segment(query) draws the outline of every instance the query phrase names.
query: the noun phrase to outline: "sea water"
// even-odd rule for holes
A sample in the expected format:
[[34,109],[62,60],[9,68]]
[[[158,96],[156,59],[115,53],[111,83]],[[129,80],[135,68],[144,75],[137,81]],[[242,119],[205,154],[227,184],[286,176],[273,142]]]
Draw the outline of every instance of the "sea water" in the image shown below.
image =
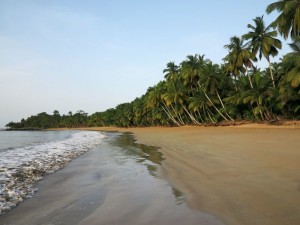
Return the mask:
[[44,175],[49,174],[64,167],[68,162],[89,150],[99,145],[104,137],[106,137],[99,132],[89,131],[0,131],[0,214],[1,214],[9,210],[28,197],[32,196],[36,190],[35,185],[37,181],[41,179]]

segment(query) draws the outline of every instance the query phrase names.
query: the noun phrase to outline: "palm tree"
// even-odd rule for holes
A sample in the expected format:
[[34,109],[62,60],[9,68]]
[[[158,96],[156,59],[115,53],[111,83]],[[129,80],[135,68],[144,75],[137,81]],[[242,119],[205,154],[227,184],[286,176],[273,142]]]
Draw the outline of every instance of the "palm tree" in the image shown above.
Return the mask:
[[241,71],[244,74],[246,70],[246,74],[248,77],[251,88],[253,88],[253,84],[252,83],[251,78],[248,73],[248,68],[252,68],[253,66],[252,60],[254,60],[254,58],[249,48],[250,47],[245,46],[243,42],[245,41],[243,39],[236,36],[234,36],[230,38],[230,44],[224,46],[225,48],[229,50],[229,54],[223,59],[228,62],[227,63],[226,68],[228,72],[232,73],[235,77],[239,75]]
[[178,104],[182,106],[184,101],[185,95],[183,88],[182,90],[183,86],[182,85],[180,86],[178,81],[176,80],[172,82],[170,82],[168,83],[166,92],[162,94],[162,98],[168,108],[169,106],[173,112],[174,116],[175,119],[176,117],[181,125],[185,125],[185,124],[182,118],[181,112],[179,112],[179,109]]
[[268,5],[265,11],[269,14],[275,10],[276,10],[280,13],[279,15],[273,23],[274,26],[278,28],[279,33],[286,39],[290,36],[289,35],[293,38],[300,35],[300,0],[280,0],[278,1]]
[[234,121],[228,114],[218,91],[219,87],[220,88],[222,79],[220,75],[221,74],[219,66],[217,64],[213,64],[211,61],[204,64],[206,65],[202,67],[200,80],[199,84],[200,88],[203,88],[203,92],[204,91],[207,98],[215,109],[220,115],[222,117],[227,121],[229,121],[228,120],[216,106],[208,95],[208,94],[213,95],[217,95],[219,102],[220,102],[225,113],[230,120]]
[[[213,114],[209,108],[211,106],[212,106],[211,102],[208,100],[204,92],[204,91],[199,90],[195,95],[195,96],[189,98],[189,104],[188,108],[198,115],[197,116],[202,122],[207,121],[205,122],[209,121],[213,123],[217,123],[216,122],[213,117]],[[203,116],[205,118],[202,118],[202,114]]]
[[165,82],[159,82],[157,85],[152,88],[149,88],[147,92],[146,103],[146,107],[151,110],[151,109],[155,109],[161,107],[171,121],[178,126],[182,126],[181,125],[172,114],[164,100],[163,101],[162,96],[165,92]]
[[292,49],[294,54],[300,54],[300,37],[298,37],[294,39],[292,44],[291,42],[289,45]]
[[163,70],[163,73],[166,73],[164,77],[167,81],[171,81],[176,79],[178,76],[179,68],[174,62],[170,62],[168,63],[167,64],[167,68]]
[[265,76],[262,76],[259,71],[255,71],[257,72],[253,74],[254,82],[254,88],[250,90],[247,90],[242,93],[241,93],[240,97],[237,102],[247,104],[250,106],[255,117],[258,118],[258,114],[262,120],[266,120],[265,119],[269,120],[273,118],[273,115],[268,104],[268,103],[273,102],[269,100],[273,97],[275,88],[269,87],[267,85],[268,81]]
[[268,62],[270,71],[271,78],[273,85],[273,87],[275,87],[275,83],[273,75],[272,70],[270,59],[270,56],[275,56],[279,53],[277,49],[281,49],[282,45],[280,40],[275,38],[277,35],[277,31],[273,30],[271,30],[272,26],[270,25],[266,27],[264,22],[263,20],[263,16],[259,17],[257,17],[253,20],[255,24],[256,25],[248,24],[248,28],[250,28],[250,31],[242,37],[246,40],[250,40],[248,43],[250,46],[254,55],[259,54],[259,58],[261,61],[262,56],[264,56]]
[[201,64],[198,55],[192,56],[193,55],[188,55],[186,60],[181,63],[181,67],[182,75],[184,83],[187,87],[190,87],[191,91],[192,91],[199,77],[199,71],[201,67]]
[[285,56],[284,55],[283,62],[283,69],[285,72],[286,73],[283,79],[290,84],[292,88],[298,88],[300,85],[300,37],[296,37],[298,38],[295,38],[293,43],[289,44],[293,51]]
[[143,100],[144,96],[145,95],[141,96],[143,97],[137,98],[132,102],[133,108],[134,119],[133,120],[135,126],[142,125],[144,122],[143,117],[144,119],[145,109]]
[[[182,118],[184,115],[184,111],[194,124],[200,124],[195,117],[192,112],[191,113],[186,105],[186,104],[188,97],[188,91],[186,87],[181,84],[179,80],[176,80],[170,83],[169,84],[167,90],[165,94],[163,94],[163,97],[166,102],[166,104],[172,108],[175,114],[179,119],[179,120],[183,125],[185,124]],[[174,104],[175,108],[171,105]],[[181,111],[179,110],[182,109]]]

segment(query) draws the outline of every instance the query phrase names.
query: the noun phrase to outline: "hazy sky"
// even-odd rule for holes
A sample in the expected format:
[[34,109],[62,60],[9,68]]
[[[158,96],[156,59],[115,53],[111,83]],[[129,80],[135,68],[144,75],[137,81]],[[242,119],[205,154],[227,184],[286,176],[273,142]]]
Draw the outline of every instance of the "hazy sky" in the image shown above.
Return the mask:
[[[103,111],[122,103],[131,101],[145,93],[148,87],[153,85],[163,79],[163,70],[169,61],[174,61],[179,64],[190,54],[204,54],[216,63],[221,63],[223,58],[227,53],[223,46],[229,43],[229,37],[236,35],[240,36],[248,31],[247,26],[255,17],[265,14],[265,7],[275,0],[212,0],[208,1],[196,0],[89,0],[82,1],[67,0],[0,0],[0,128],[11,121],[18,121],[41,112],[51,113],[56,109],[62,114],[66,114],[70,111],[84,110],[90,114],[99,111]],[[275,19],[276,13],[264,16],[267,24]],[[283,49],[282,54],[288,51]]]

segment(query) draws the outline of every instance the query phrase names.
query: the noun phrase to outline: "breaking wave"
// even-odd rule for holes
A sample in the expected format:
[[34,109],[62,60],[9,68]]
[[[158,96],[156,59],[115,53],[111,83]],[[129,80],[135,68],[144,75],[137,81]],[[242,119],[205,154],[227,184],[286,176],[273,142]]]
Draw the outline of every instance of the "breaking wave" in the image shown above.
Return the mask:
[[105,136],[99,132],[87,131],[81,131],[83,132],[78,132],[71,135],[66,139],[35,145],[4,150],[0,152],[0,215],[14,207],[28,197],[31,197],[37,189],[34,186],[38,180],[40,180],[44,175],[52,173],[64,167],[67,163],[101,143],[101,141]]

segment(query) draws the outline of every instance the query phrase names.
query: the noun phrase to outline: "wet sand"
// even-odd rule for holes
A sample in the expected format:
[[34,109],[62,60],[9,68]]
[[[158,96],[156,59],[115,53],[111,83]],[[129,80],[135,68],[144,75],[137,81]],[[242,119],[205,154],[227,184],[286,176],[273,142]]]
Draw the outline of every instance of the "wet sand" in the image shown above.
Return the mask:
[[263,125],[247,125],[238,127],[191,127],[169,128],[132,128],[128,129],[106,128],[92,128],[99,130],[110,130],[129,131],[134,133],[140,143],[158,146],[166,159],[162,163],[163,168],[162,173],[174,186],[185,194],[189,206],[200,211],[209,213],[231,225],[255,225],[259,224],[270,225],[280,225],[284,224],[295,225],[300,224],[300,128],[282,126],[278,127]]
[[65,168],[53,174],[47,176],[37,185],[39,189],[35,196],[27,200],[6,214],[0,216],[0,225],[7,225],[87,225],[107,225],[111,224],[126,225],[154,224],[159,225],[177,225],[187,224],[220,225],[225,224],[212,215],[187,207],[181,192],[176,189],[159,176],[161,169],[160,165],[163,161],[162,154],[157,149],[134,143],[132,135],[116,133],[107,133],[107,137],[100,146],[86,153],[73,161]]

